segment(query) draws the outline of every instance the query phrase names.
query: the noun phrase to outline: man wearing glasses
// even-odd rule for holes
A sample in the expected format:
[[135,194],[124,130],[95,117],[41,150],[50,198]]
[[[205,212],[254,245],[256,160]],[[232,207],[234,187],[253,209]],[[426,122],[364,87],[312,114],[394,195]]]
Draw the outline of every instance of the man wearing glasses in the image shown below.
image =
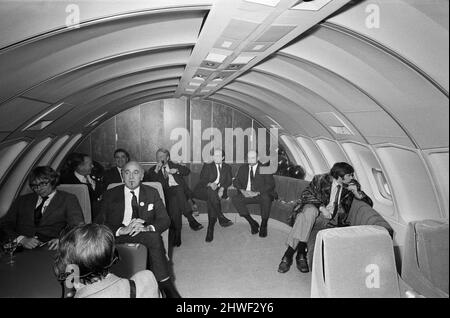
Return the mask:
[[293,260],[293,256],[297,251],[296,264],[298,269],[304,273],[309,272],[306,254],[307,243],[311,232],[315,225],[323,228],[347,225],[345,220],[354,198],[365,202],[373,207],[373,202],[361,189],[360,185],[354,178],[354,170],[352,166],[344,162],[334,163],[334,165],[329,173],[314,176],[308,187],[301,194],[300,203],[295,209],[298,213],[295,219],[295,223],[288,237],[287,242],[288,247],[278,268],[278,272],[283,273],[287,272],[292,264]]
[[19,197],[12,205],[5,217],[0,220],[0,227],[8,238],[15,238],[20,245],[27,249],[32,249],[42,246],[46,244],[50,250],[56,249],[58,245],[58,237],[63,229],[74,227],[84,223],[84,219],[82,210],[76,197],[72,194],[55,189],[58,183],[58,174],[51,167],[45,166],[34,168],[29,177],[29,185],[33,192]]

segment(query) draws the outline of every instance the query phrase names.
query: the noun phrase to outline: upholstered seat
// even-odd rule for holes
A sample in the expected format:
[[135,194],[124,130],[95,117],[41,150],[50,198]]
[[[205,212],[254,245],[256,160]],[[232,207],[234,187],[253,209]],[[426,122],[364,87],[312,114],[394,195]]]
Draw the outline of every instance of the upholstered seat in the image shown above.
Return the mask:
[[409,222],[404,249],[404,255],[402,263],[402,278],[418,292],[427,297],[449,297],[449,221],[428,220]]
[[349,227],[326,229],[318,232],[315,246],[312,275],[311,297],[349,298],[353,297],[364,298],[391,298],[406,297],[415,293],[409,289],[399,278],[397,273],[392,238],[384,227],[377,226],[363,225]]

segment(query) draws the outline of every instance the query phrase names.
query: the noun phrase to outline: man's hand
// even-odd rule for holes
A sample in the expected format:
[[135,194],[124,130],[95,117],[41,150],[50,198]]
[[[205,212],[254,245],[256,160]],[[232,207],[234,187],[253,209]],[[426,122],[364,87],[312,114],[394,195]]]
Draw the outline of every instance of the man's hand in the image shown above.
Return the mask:
[[332,217],[332,212],[329,211],[326,207],[322,206],[319,209],[319,210],[323,216],[323,217],[327,219],[331,219]]
[[162,162],[158,162],[155,167],[155,173],[157,173],[161,170],[163,165]]
[[261,193],[258,192],[255,192],[251,191],[241,190],[241,193],[245,196],[243,197],[249,198],[257,196]]
[[362,199],[363,195],[359,192],[357,186],[355,184],[351,184],[349,185],[348,185],[347,189],[352,192],[354,196],[358,199]]
[[173,175],[174,174],[178,173],[179,170],[176,168],[171,168],[173,169],[169,169],[168,172],[168,173]]
[[129,235],[133,237],[142,232],[146,232],[148,230],[147,229],[144,225],[145,221],[141,219],[133,219],[128,226],[120,228],[119,233],[118,233],[120,236]]
[[56,239],[53,239],[47,242],[48,246],[48,250],[57,250],[59,245],[59,239],[55,238]]
[[218,185],[217,184],[213,182],[214,183],[209,183],[208,186],[214,191],[216,191],[218,187]]
[[39,246],[42,243],[36,238],[24,237],[20,242],[20,244],[24,246],[24,248],[29,249],[33,249]]
[[218,192],[219,199],[220,198],[222,198],[224,193],[224,189],[225,188],[221,187]]

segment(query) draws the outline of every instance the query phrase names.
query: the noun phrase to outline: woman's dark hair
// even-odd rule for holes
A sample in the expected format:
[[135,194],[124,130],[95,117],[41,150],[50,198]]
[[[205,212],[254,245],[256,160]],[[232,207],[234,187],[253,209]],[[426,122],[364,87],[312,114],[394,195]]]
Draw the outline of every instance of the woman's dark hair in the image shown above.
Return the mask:
[[114,235],[110,229],[104,225],[96,224],[84,224],[76,227],[61,236],[58,249],[58,254],[54,264],[54,270],[57,277],[64,276],[69,265],[76,266],[79,270],[80,281],[86,283],[92,283],[94,279],[100,279],[105,277],[109,272],[109,270],[115,260],[115,240]]
[[118,150],[117,148],[114,152],[114,157],[115,157],[117,153],[121,153],[125,154],[125,157],[126,155],[128,161],[130,160],[130,156],[128,152],[124,149],[120,148]]
[[331,169],[330,173],[333,178],[338,179],[339,177],[343,178],[346,174],[350,174],[354,173],[354,171],[353,167],[349,164],[345,162],[337,162],[339,163],[335,163]]
[[32,183],[38,180],[44,180],[49,181],[52,187],[55,188],[59,181],[59,175],[54,169],[49,166],[40,166],[33,169],[30,174],[28,180],[30,186],[30,188]]

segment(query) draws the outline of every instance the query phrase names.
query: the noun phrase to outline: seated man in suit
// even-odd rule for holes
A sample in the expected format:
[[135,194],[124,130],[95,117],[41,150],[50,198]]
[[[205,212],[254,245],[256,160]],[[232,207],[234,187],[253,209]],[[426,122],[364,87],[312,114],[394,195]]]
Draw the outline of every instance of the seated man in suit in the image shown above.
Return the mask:
[[210,242],[213,240],[214,228],[217,219],[219,219],[219,224],[224,227],[234,224],[222,214],[220,198],[228,198],[227,190],[232,183],[232,179],[231,166],[223,162],[225,158],[225,154],[223,150],[219,149],[214,150],[213,161],[210,163],[205,163],[202,168],[199,181],[194,190],[194,197],[207,202],[208,212],[208,227],[205,241]]
[[[295,223],[288,237],[287,243],[288,247],[279,266],[278,272],[283,273],[287,272],[292,264],[293,260],[293,256],[297,250],[296,264],[299,270],[304,273],[309,272],[306,254],[307,243],[311,232],[315,225],[323,228],[339,226],[346,226],[345,220],[354,198],[364,201],[372,206],[372,200],[362,191],[358,182],[353,178],[354,174],[354,170],[352,166],[344,162],[335,163],[330,172],[325,174],[316,175],[305,190],[301,194],[301,200],[299,205],[295,209],[298,213],[295,219]],[[341,211],[338,207],[342,207]]]
[[122,172],[125,184],[106,191],[103,198],[100,217],[95,221],[106,224],[115,234],[117,243],[139,243],[145,245],[148,251],[148,260],[147,265],[154,274],[158,282],[160,288],[168,298],[176,298],[180,297],[171,280],[168,261],[166,257],[166,253],[161,235],[164,231],[168,229],[170,224],[170,219],[167,214],[164,204],[157,190],[149,186],[141,185],[144,175],[144,169],[138,162],[130,161],[123,167]]
[[103,192],[103,187],[101,183],[96,181],[91,177],[91,173],[94,166],[92,159],[88,155],[80,153],[71,153],[66,161],[65,167],[61,173],[61,177],[60,184],[86,184],[88,188],[91,205],[92,219],[95,219],[98,214],[100,210],[100,204],[101,196]]
[[83,213],[77,198],[72,194],[55,189],[58,182],[58,174],[51,167],[45,166],[34,168],[28,178],[29,185],[33,193],[24,195],[15,200],[5,217],[0,222],[0,226],[8,238],[16,238],[18,243],[27,249],[33,249],[46,243],[51,250],[56,249],[58,245],[58,238],[62,230],[66,228],[70,228],[84,223]]
[[104,173],[103,182],[104,189],[106,190],[109,184],[118,183],[123,183],[122,174],[122,170],[126,163],[130,161],[130,156],[128,152],[126,150],[122,149],[117,149],[114,153],[114,158],[116,165],[116,166],[108,170]]
[[192,209],[190,212],[187,208],[188,206],[185,191],[185,185],[184,176],[189,175],[190,171],[187,167],[175,163],[170,160],[170,152],[166,149],[157,149],[156,155],[158,163],[156,166],[150,167],[145,177],[144,181],[159,182],[162,184],[163,189],[169,216],[171,221],[169,232],[169,242],[170,246],[181,246],[182,213],[188,219],[190,227],[196,231],[204,227],[196,221],[192,214]]
[[[244,217],[250,224],[252,234],[256,234],[259,232],[260,237],[267,237],[267,226],[272,203],[275,197],[275,182],[272,174],[262,174],[260,171],[262,165],[259,160],[257,151],[251,149],[248,153],[248,163],[241,166],[238,171],[233,183],[234,187],[238,190],[238,194],[232,197],[232,202],[240,216]],[[255,204],[255,203],[259,204],[261,209],[261,216],[262,220],[261,227],[259,230],[259,224],[251,217],[246,204]]]

